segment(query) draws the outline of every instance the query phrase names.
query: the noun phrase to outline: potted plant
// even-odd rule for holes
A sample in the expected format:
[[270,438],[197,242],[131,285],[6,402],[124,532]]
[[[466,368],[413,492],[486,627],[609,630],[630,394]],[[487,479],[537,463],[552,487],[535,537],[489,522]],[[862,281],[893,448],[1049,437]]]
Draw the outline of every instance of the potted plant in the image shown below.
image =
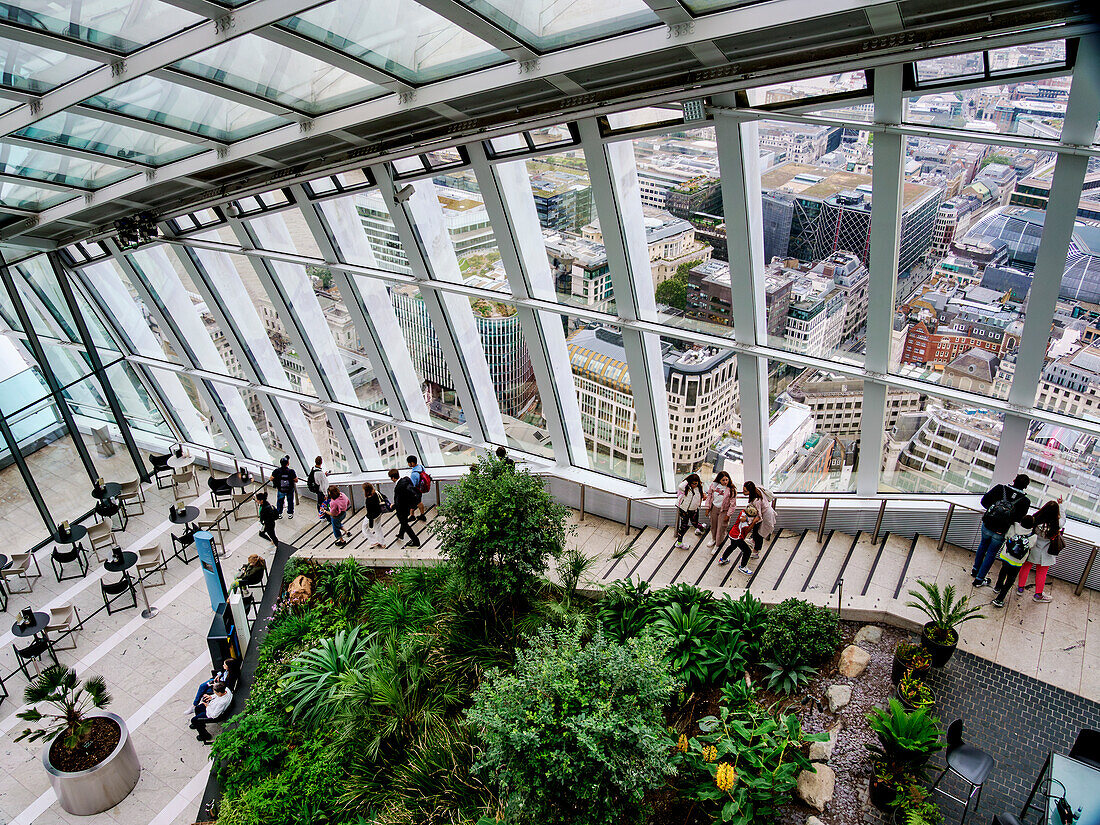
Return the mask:
[[908,787],[916,782],[918,777],[906,767],[882,759],[872,762],[872,771],[869,786],[869,799],[872,804],[881,811],[888,812],[895,808],[899,799],[903,798]]
[[890,698],[888,711],[875,707],[867,716],[869,726],[878,737],[881,746],[867,745],[869,749],[882,756],[891,764],[912,768],[922,766],[934,752],[939,751],[944,746],[940,741],[939,720],[932,716],[926,708],[908,712],[897,699]]
[[936,584],[918,580],[921,590],[911,590],[907,593],[915,599],[906,605],[915,608],[924,614],[929,620],[924,626],[921,642],[931,653],[933,667],[943,667],[950,658],[958,644],[958,626],[969,620],[983,618],[978,607],[969,607],[969,597],[957,597],[954,585],[947,585],[942,591]]
[[899,682],[896,689],[897,698],[907,710],[915,710],[923,708],[931,711],[935,705],[935,695],[931,688],[923,678],[909,671]]
[[905,642],[901,642],[895,650],[891,677],[892,683],[896,686],[908,671],[919,677],[929,672],[931,668],[931,654],[923,645]]
[[912,782],[907,788],[907,792],[899,797],[893,815],[894,825],[942,825],[944,818],[934,799],[931,790],[916,782]]
[[[25,689],[24,700],[31,707],[17,714],[18,718],[39,725],[36,729],[26,728],[16,740],[47,741],[42,753],[42,760],[61,807],[73,815],[90,815],[113,807],[125,798],[137,783],[140,775],[140,764],[124,721],[121,717],[103,710],[112,700],[102,676],[92,677],[81,683],[74,669],[61,665],[52,665],[41,672]],[[38,708],[39,703],[49,706],[45,713]]]

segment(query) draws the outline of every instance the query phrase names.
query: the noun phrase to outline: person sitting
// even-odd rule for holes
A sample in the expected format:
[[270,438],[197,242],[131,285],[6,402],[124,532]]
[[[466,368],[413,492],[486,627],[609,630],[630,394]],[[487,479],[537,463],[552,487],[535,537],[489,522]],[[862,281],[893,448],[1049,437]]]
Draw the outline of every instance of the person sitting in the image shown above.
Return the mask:
[[247,561],[240,569],[237,576],[237,582],[242,586],[248,587],[260,584],[266,571],[266,563],[262,557],[257,554],[253,554],[248,557]]
[[192,706],[192,713],[196,713],[204,696],[212,694],[214,681],[220,681],[231,690],[235,689],[239,678],[239,671],[240,663],[238,659],[226,658],[223,662],[220,670],[211,670],[212,677],[199,685]]
[[229,708],[233,697],[232,693],[221,680],[214,680],[212,687],[214,692],[203,697],[196,709],[189,726],[198,731],[197,738],[203,742],[210,742],[210,736],[206,729],[206,723],[219,721]]

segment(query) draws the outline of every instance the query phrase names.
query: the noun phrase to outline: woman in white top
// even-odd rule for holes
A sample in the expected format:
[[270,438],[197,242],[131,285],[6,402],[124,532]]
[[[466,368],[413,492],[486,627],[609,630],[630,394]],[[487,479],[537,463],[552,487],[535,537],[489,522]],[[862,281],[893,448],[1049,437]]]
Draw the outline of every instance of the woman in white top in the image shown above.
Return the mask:
[[1033,599],[1037,602],[1049,602],[1053,599],[1043,592],[1049,567],[1057,562],[1057,551],[1050,553],[1051,539],[1063,532],[1066,522],[1065,512],[1060,506],[1063,498],[1059,497],[1058,501],[1048,501],[1033,516],[1035,524],[1033,544],[1025,562],[1021,565],[1017,582],[1017,594],[1023,595],[1031,567],[1035,566],[1035,592]]
[[694,524],[697,534],[702,534],[704,530],[699,523],[698,514],[703,501],[704,495],[701,479],[697,473],[690,473],[679,486],[677,504],[678,516],[674,547],[686,548],[683,538],[689,527]]
[[708,511],[710,537],[706,546],[713,549],[726,535],[731,517],[736,512],[737,492],[727,471],[719,471],[709,486],[702,507]]

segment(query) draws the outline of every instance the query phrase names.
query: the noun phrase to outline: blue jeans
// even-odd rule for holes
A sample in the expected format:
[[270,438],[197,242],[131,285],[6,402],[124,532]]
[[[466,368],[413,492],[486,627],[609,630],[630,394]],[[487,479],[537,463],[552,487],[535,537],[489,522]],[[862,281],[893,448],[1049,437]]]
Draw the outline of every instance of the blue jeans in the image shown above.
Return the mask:
[[294,496],[293,492],[289,493],[277,492],[276,510],[276,514],[281,515],[283,511],[284,500],[286,501],[288,514],[294,514]]
[[341,537],[342,533],[341,529],[343,521],[346,515],[346,511],[338,515],[332,516],[330,518],[334,535],[338,541]]
[[213,693],[213,677],[199,685],[193,704],[193,706],[198,706],[203,696],[209,693]]
[[973,567],[972,574],[977,581],[985,579],[1005,540],[1005,535],[991,530],[982,523],[981,528],[981,540],[977,549]]

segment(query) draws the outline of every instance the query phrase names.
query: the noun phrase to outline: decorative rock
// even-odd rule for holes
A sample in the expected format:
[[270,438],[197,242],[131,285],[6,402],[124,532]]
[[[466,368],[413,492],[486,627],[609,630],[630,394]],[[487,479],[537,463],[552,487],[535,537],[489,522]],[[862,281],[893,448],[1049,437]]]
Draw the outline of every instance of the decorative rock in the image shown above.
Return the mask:
[[853,644],[858,645],[876,645],[881,641],[882,635],[882,629],[875,625],[865,625],[857,631],[853,640]]
[[806,821],[805,825],[824,825],[821,820],[814,816],[809,816]]
[[827,699],[829,708],[832,713],[836,713],[850,702],[852,694],[852,688],[848,685],[837,684],[829,687],[825,694]]
[[836,777],[834,770],[827,765],[821,764],[815,764],[815,771],[803,771],[798,775],[796,791],[799,798],[805,803],[819,812],[823,812],[827,804],[833,799]]
[[869,652],[854,644],[846,647],[842,650],[839,662],[839,671],[841,675],[851,678],[857,678],[864,672],[871,658]]
[[831,759],[839,737],[839,733],[843,726],[843,722],[839,721],[832,727],[828,730],[829,736],[828,740],[824,742],[814,742],[810,743],[809,756],[810,761],[817,763],[827,761]]

